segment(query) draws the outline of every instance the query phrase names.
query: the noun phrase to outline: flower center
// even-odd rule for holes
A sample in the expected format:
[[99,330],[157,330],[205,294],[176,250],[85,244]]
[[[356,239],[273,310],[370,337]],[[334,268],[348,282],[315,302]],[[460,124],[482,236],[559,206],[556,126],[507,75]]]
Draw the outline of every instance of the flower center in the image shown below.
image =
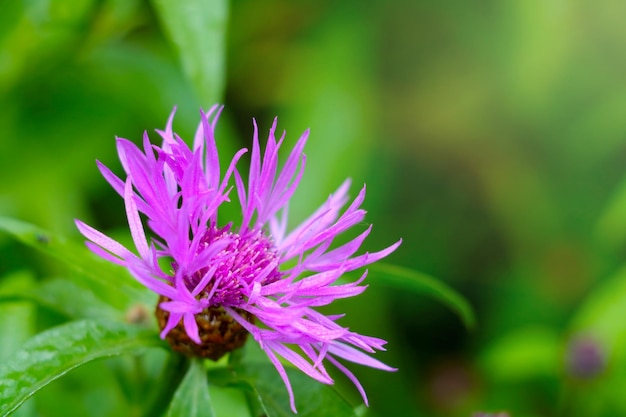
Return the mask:
[[[225,239],[229,240],[228,245],[213,257],[210,264],[186,278],[186,287],[192,292],[212,268],[216,268],[208,284],[195,296],[199,300],[205,299],[209,304],[194,316],[196,322],[201,343],[197,345],[188,335],[182,320],[166,335],[166,339],[173,349],[187,355],[217,360],[227,353],[242,346],[246,341],[248,333],[245,328],[230,316],[222,306],[233,307],[239,315],[249,322],[254,324],[255,316],[237,307],[245,303],[254,283],[265,285],[279,280],[282,275],[278,268],[279,258],[271,240],[260,231],[256,230],[235,233],[231,231],[231,224],[221,228],[211,227],[202,239],[200,251],[209,249],[213,243]],[[166,297],[161,295],[155,311],[160,329],[165,328],[169,317],[169,312],[162,310],[159,305],[170,300]],[[173,268],[178,268],[174,263]]]
[[202,248],[208,248],[213,243],[225,238],[231,241],[229,245],[215,256],[212,264],[198,271],[191,276],[188,283],[190,291],[196,286],[210,267],[217,267],[212,280],[200,293],[198,298],[207,297],[211,306],[221,305],[232,306],[237,306],[245,302],[245,294],[249,292],[253,283],[258,282],[262,286],[279,280],[282,275],[278,268],[279,258],[271,240],[260,230],[249,230],[242,233],[235,233],[231,231],[231,224],[221,228],[211,227],[204,236],[201,243]]

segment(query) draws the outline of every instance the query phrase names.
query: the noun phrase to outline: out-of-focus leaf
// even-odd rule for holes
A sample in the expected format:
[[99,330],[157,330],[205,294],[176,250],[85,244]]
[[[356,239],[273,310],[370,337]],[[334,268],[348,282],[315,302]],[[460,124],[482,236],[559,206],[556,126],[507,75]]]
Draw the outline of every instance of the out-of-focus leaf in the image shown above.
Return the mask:
[[97,319],[110,319],[119,321],[126,312],[122,312],[114,308],[109,304],[102,301],[93,291],[67,279],[54,279],[43,283],[36,291],[41,303],[55,309],[60,312],[74,319],[90,318]]
[[367,267],[373,272],[368,277],[369,282],[374,282],[386,285],[404,291],[410,291],[431,296],[440,301],[455,312],[461,319],[467,328],[472,328],[475,324],[475,317],[472,308],[465,298],[442,282],[430,276],[420,272],[399,266],[381,263],[376,263]]
[[75,282],[64,279],[53,279],[33,288],[16,290],[12,292],[0,293],[0,301],[6,300],[19,299],[31,300],[41,305],[66,315],[71,318],[76,319],[88,318],[101,319],[110,319],[119,321],[123,317],[124,313],[99,299],[91,289],[85,288],[79,285]]
[[614,192],[612,197],[605,209],[596,227],[596,235],[600,242],[606,246],[613,248],[620,248],[626,238],[626,217],[624,213],[626,209],[626,178],[617,188]]
[[[3,2],[0,6],[0,23],[4,27],[4,19],[11,20],[9,25],[11,29],[0,46],[0,57],[3,63],[0,69],[0,89],[13,83],[22,77],[27,77],[31,74],[39,74],[60,62],[67,63],[66,48],[71,47],[84,36],[85,29],[96,4],[96,0],[36,0],[25,2]],[[5,5],[23,5],[21,17],[16,15],[15,6],[9,8]]]
[[257,417],[251,411],[246,397],[246,393],[237,387],[233,386],[227,387],[222,387],[213,385],[209,385],[209,389],[212,403],[217,416],[238,417]]
[[[119,378],[112,372],[111,368],[119,363],[122,357],[115,357],[104,360],[91,362],[77,368],[40,390],[31,398],[21,405],[11,417],[18,417],[21,411],[31,405],[36,406],[37,413],[33,417],[51,416],[68,417],[98,417],[121,416],[134,416],[138,410],[144,408],[131,403],[118,388]],[[149,400],[145,400],[141,405],[149,404]],[[138,359],[134,357],[128,359]]]
[[[503,60],[502,67],[513,82],[507,83],[514,105],[521,107],[520,111],[537,112],[534,117],[542,117],[538,112],[548,113],[554,104],[555,97],[546,98],[546,92],[553,88],[567,64],[573,45],[570,36],[576,29],[568,19],[559,19],[560,14],[554,13],[551,3],[539,0],[528,0],[528,1],[504,4],[500,10],[502,20],[498,23],[503,25],[499,33],[505,36],[507,48],[499,55]],[[568,7],[573,7],[568,4],[561,11],[564,15]]]
[[10,414],[27,399],[43,387],[76,367],[96,359],[123,354],[137,354],[150,347],[163,346],[163,342],[158,337],[156,333],[131,325],[127,325],[109,321],[95,321],[88,320],[74,322],[45,331],[32,338],[0,366],[0,416],[4,417]]
[[57,30],[67,30],[79,28],[81,23],[91,13],[96,2],[92,0],[85,1],[81,0],[48,0],[42,1],[38,0],[29,2],[27,13],[29,18],[39,25],[46,26],[53,26]]
[[[296,49],[292,53],[269,58],[278,68],[264,62],[252,75],[256,82],[267,86],[258,93],[258,86],[253,90],[265,100],[276,94],[283,95],[275,98],[282,109],[282,102],[290,102],[279,114],[279,127],[287,131],[287,140],[294,143],[305,128],[311,128],[311,135],[306,147],[307,165],[305,173],[289,207],[290,219],[303,219],[348,177],[354,180],[352,193],[357,193],[364,181],[368,160],[379,134],[378,127],[379,118],[376,113],[375,72],[370,64],[372,49],[360,47],[373,41],[371,27],[356,13],[334,15],[328,19],[325,30],[316,32],[310,46],[304,50]],[[272,87],[275,71],[279,72],[288,67],[288,76],[281,80],[285,85]],[[319,62],[332,62],[332,66],[323,71],[319,71]],[[245,84],[232,85],[242,90],[250,90]],[[379,202],[369,199],[366,204],[370,208]],[[253,62],[245,61],[248,66]],[[249,71],[244,73],[250,78]],[[268,51],[266,47],[260,53]]]
[[203,106],[207,106],[221,100],[224,88],[225,70],[225,35],[228,12],[228,0],[152,0],[165,31],[178,52],[184,70],[196,89]]
[[24,4],[23,2],[4,1],[6,2],[0,2],[0,40],[2,40],[7,32],[8,32],[16,25],[20,18],[23,12]]
[[557,376],[560,368],[560,354],[562,349],[560,336],[552,329],[543,327],[530,327],[518,329],[498,339],[485,351],[481,360],[486,374],[499,381],[511,381],[546,376]]
[[[289,397],[285,385],[275,369],[271,364],[263,363],[247,363],[227,368],[230,372],[224,368],[217,368],[208,371],[209,383],[235,385],[240,385],[250,390],[256,407],[267,417],[282,417],[294,415],[290,408]],[[298,414],[301,417],[355,417],[355,413],[352,407],[330,386],[318,382],[296,370],[286,369],[293,388]]]
[[197,360],[193,360],[182,382],[175,393],[168,409],[166,416],[171,417],[185,416],[188,417],[215,417],[215,413],[209,391],[209,387],[206,373],[201,361]]
[[78,272],[100,284],[117,292],[116,297],[111,300],[115,305],[126,308],[130,308],[138,302],[142,302],[148,305],[153,305],[156,301],[152,294],[126,273],[124,269],[98,258],[85,247],[74,243],[62,237],[54,235],[33,225],[14,219],[0,216],[0,230],[5,231],[20,241],[31,247],[35,248],[62,261]]
[[11,335],[11,337],[0,337],[0,361],[4,361],[8,355],[14,352],[25,340],[29,338],[34,330],[34,312],[32,306],[27,303],[24,303],[18,298],[11,297],[12,294],[29,291],[36,285],[33,276],[28,272],[19,272],[7,276],[3,276],[0,280],[0,299],[7,298],[14,302],[4,304],[0,304],[0,312],[2,319],[0,322],[0,334],[5,335]]
[[91,33],[90,44],[94,45],[103,43],[111,38],[118,39],[122,37],[132,30],[146,24],[148,16],[142,12],[143,3],[139,0],[110,0],[105,2],[100,7],[96,15]]
[[624,325],[624,317],[626,317],[626,268],[623,268],[612,277],[592,292],[583,303],[576,313],[572,322],[572,330],[578,333],[588,334],[599,339],[604,344],[609,348],[614,348],[621,341],[626,343],[626,329]]
[[[0,304],[0,335],[10,335],[10,337],[0,337],[0,363],[4,363],[35,331],[35,308],[31,303],[17,302]],[[5,293],[8,294],[21,291],[26,291],[33,287],[35,283],[33,276],[28,272],[20,272],[0,278],[0,299]],[[20,408],[15,414],[16,417],[20,417],[35,416],[34,404],[30,403]]]
[[354,412],[357,417],[377,417],[375,413],[368,407],[364,404],[360,404],[362,405],[359,405],[354,408]]
[[[588,407],[595,405],[599,411],[595,415],[623,415],[626,408],[626,399],[619,387],[623,384],[626,365],[626,328],[624,324],[624,318],[626,314],[626,267],[619,270],[591,292],[578,309],[574,316],[570,326],[570,330],[573,336],[569,346],[569,351],[574,351],[575,342],[587,344],[586,352],[574,356],[581,362],[589,362],[589,350],[593,351],[594,361],[590,365],[597,368],[592,370],[597,373],[589,390],[586,385],[575,384],[580,381],[575,378],[568,388],[573,391],[574,407]],[[581,412],[577,415],[591,415],[593,414]],[[585,400],[586,398],[595,399],[595,401]]]

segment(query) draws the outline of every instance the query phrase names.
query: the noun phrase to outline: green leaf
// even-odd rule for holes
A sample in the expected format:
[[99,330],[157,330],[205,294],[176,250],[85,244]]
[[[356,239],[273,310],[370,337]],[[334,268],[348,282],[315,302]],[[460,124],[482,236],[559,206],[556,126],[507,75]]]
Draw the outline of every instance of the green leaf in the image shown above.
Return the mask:
[[167,412],[166,417],[176,417],[180,416],[191,417],[214,417],[215,415],[209,391],[209,387],[205,370],[200,360],[192,360],[186,375],[174,395]]
[[591,334],[612,349],[616,348],[618,344],[626,342],[626,329],[624,325],[624,317],[626,313],[626,267],[618,271],[589,294],[579,308],[572,320],[572,331],[584,334]]
[[517,381],[546,376],[556,377],[560,369],[562,350],[562,343],[560,335],[554,329],[544,326],[530,326],[514,330],[493,342],[483,353],[481,361],[485,374],[497,381]]
[[472,308],[466,299],[454,290],[442,282],[426,274],[413,270],[399,266],[381,263],[376,263],[367,267],[374,273],[367,276],[369,281],[387,285],[396,289],[404,291],[412,291],[418,294],[425,294],[431,296],[446,305],[458,315],[468,329],[474,328],[475,322],[475,317]]
[[613,193],[612,197],[606,206],[596,226],[595,234],[600,243],[612,249],[620,249],[626,237],[626,218],[623,214],[626,207],[626,177],[619,185]]
[[12,218],[0,217],[0,231],[4,231],[25,244],[62,261],[82,275],[107,288],[110,293],[107,299],[115,306],[125,310],[140,302],[153,306],[156,302],[154,295],[131,277],[123,268],[100,259],[92,253],[83,245],[79,245],[60,236],[54,235],[33,225]]
[[225,73],[225,36],[228,13],[228,0],[153,0],[153,4],[167,35],[176,49],[187,77],[191,80],[204,107],[220,101],[223,97]]
[[24,2],[0,2],[0,40],[4,38],[6,34],[10,32],[20,21],[22,15],[24,11]]
[[56,310],[74,319],[82,319],[86,318],[101,319],[108,319],[120,321],[123,317],[123,313],[104,302],[98,296],[99,292],[93,291],[67,279],[54,279],[42,283],[36,291],[40,303]]
[[[0,337],[0,363],[6,362],[7,358],[20,348],[23,343],[27,340],[35,333],[36,313],[34,305],[28,302],[24,302],[20,300],[13,300],[14,302],[0,304],[0,316],[2,319],[0,322],[0,335],[10,335],[10,337]],[[32,273],[25,271],[20,271],[0,278],[0,299],[11,293],[29,290],[36,284]],[[23,405],[15,414],[16,417],[27,417],[36,416],[35,404],[33,403]]]
[[25,303],[20,299],[11,299],[8,295],[18,292],[27,291],[36,285],[33,275],[29,272],[23,271],[4,276],[0,280],[0,299],[7,297],[12,302],[0,304],[0,316],[2,319],[0,322],[0,335],[11,335],[11,337],[0,337],[0,363],[4,362],[8,356],[18,349],[22,343],[34,333],[35,315],[33,304]]
[[136,326],[107,321],[95,321],[88,320],[69,323],[43,332],[28,341],[0,366],[0,416],[5,417],[12,413],[27,399],[48,384],[73,369],[96,359],[123,354],[137,354],[150,347],[163,346],[163,342],[158,337],[154,331],[149,331]]
[[[226,368],[216,368],[208,371],[209,382],[217,384],[224,384],[227,380],[229,385],[241,385],[250,391],[259,411],[267,417],[278,417],[295,416],[290,407],[289,397],[285,385],[273,365],[264,363],[248,363],[227,368],[231,370],[231,378],[228,378]],[[286,369],[292,385],[299,417],[355,417],[355,413],[351,405],[330,386],[321,383],[312,379],[301,372],[293,369]]]
[[4,292],[0,292],[0,302],[4,301],[21,300],[28,300],[63,314],[73,319],[93,318],[96,319],[111,319],[117,321],[124,319],[124,313],[114,308],[109,304],[99,299],[96,292],[84,287],[73,281],[58,278],[60,279],[52,279],[32,288]]

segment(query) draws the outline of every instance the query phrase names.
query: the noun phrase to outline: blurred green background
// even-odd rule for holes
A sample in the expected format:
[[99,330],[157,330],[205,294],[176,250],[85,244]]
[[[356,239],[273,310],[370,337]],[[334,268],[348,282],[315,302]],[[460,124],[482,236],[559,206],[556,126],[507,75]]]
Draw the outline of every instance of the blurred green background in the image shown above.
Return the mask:
[[[622,270],[626,243],[626,2],[606,0],[433,1],[365,0],[328,1],[237,0],[216,12],[217,22],[181,22],[219,32],[219,16],[228,16],[224,42],[211,38],[192,46],[209,60],[201,68],[216,66],[211,76],[224,84],[206,84],[176,44],[176,31],[158,16],[173,12],[155,0],[0,0],[0,212],[80,240],[72,219],[77,218],[119,236],[127,234],[122,201],[97,172],[95,158],[120,172],[114,141],[115,135],[139,141],[144,130],[163,128],[174,104],[179,108],[173,127],[185,138],[191,138],[198,120],[198,109],[219,101],[226,105],[218,130],[218,142],[224,159],[251,140],[253,116],[265,133],[276,115],[291,145],[308,126],[312,132],[307,148],[307,170],[290,212],[294,221],[302,219],[348,176],[353,179],[354,191],[366,182],[368,219],[375,227],[366,249],[377,250],[402,237],[405,242],[388,261],[437,276],[468,298],[477,313],[477,327],[468,331],[447,308],[427,297],[373,281],[365,295],[336,306],[351,329],[389,339],[388,351],[378,357],[399,369],[396,374],[356,368],[370,396],[371,416],[468,416],[477,411],[508,411],[513,416],[626,416],[626,270]],[[40,280],[60,273],[62,267],[0,235],[0,280]],[[29,334],[14,313],[4,308],[0,358],[5,356]],[[81,379],[77,375],[40,393],[41,415],[58,415],[60,397]],[[107,394],[115,379],[109,375],[99,384],[82,385],[75,412]],[[339,389],[356,404],[359,394],[340,378]],[[29,326],[37,330],[55,321],[40,313]],[[223,45],[226,63],[224,72],[217,57]]]

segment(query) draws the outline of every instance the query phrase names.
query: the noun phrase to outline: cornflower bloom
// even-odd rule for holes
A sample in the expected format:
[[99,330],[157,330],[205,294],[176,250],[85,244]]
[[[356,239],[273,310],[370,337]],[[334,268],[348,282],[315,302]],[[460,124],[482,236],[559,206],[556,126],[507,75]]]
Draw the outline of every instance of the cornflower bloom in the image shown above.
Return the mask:
[[[276,118],[271,128],[265,150],[261,152],[256,121],[247,186],[236,166],[245,149],[236,153],[222,176],[214,132],[221,108],[214,106],[206,113],[202,112],[192,149],[172,129],[173,111],[164,131],[157,131],[163,140],[161,147],[153,145],[144,132],[143,151],[127,139],[117,138],[118,154],[127,178],[123,180],[98,161],[101,174],[124,199],[129,228],[138,254],[77,219],[76,223],[92,251],[103,258],[126,267],[137,280],[160,296],[156,311],[161,334],[173,348],[186,354],[216,360],[243,344],[250,333],[277,369],[289,392],[291,408],[296,411],[293,392],[281,358],[316,380],[326,384],[334,383],[324,366],[324,359],[337,367],[354,383],[367,405],[366,393],[357,379],[338,359],[388,371],[395,370],[366,354],[383,350],[384,340],[355,333],[336,323],[341,316],[325,316],[314,309],[339,299],[360,294],[367,287],[361,285],[367,271],[355,282],[336,283],[342,275],[384,258],[398,247],[400,241],[378,252],[354,255],[371,231],[371,226],[346,244],[331,248],[334,238],[364,220],[365,211],[360,208],[365,196],[365,186],[346,209],[349,180],[345,181],[309,218],[287,233],[288,204],[301,179],[305,163],[304,148],[309,132],[303,133],[280,170],[277,157],[285,135],[276,141]],[[242,223],[219,225],[218,208],[229,201],[233,178],[242,214]],[[153,236],[147,240],[142,214]],[[170,268],[161,268],[162,260],[169,262]]]

